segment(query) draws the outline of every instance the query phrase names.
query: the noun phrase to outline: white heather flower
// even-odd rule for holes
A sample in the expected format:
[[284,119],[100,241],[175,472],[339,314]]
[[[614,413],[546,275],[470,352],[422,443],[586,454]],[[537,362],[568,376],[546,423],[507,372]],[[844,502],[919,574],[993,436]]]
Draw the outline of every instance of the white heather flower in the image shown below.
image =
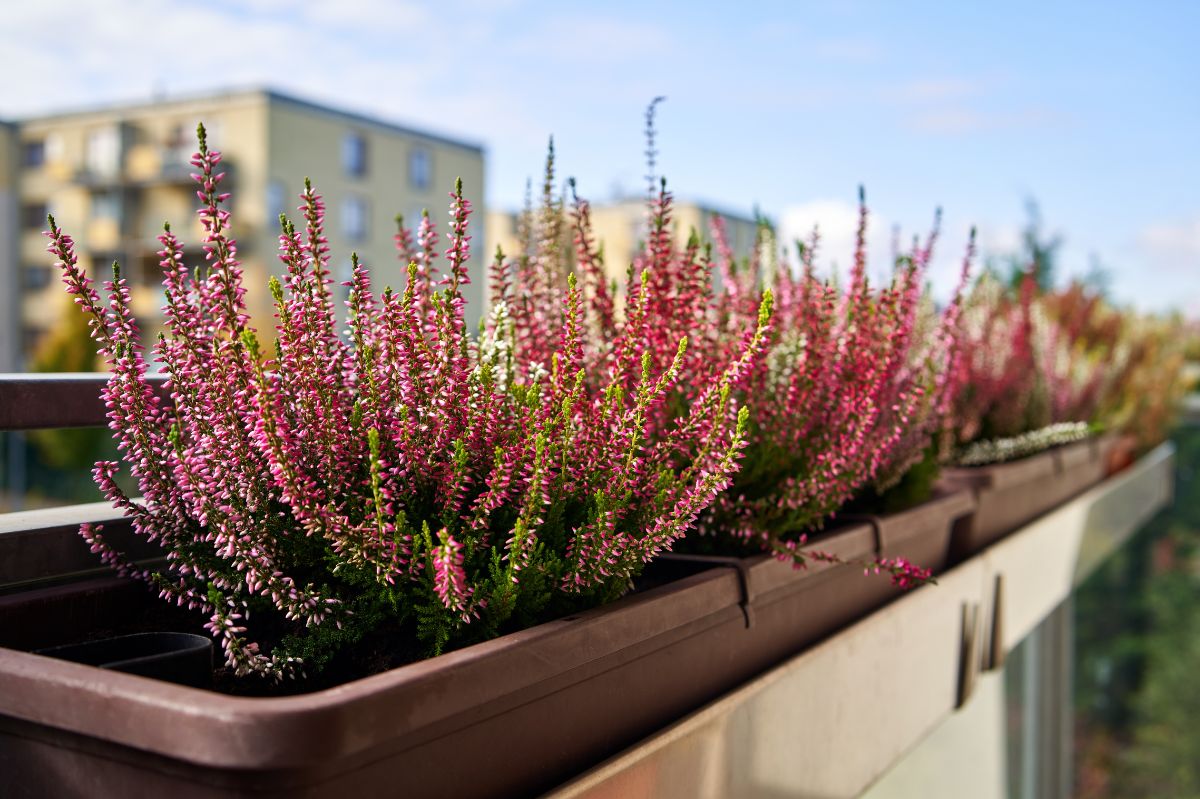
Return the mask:
[[1091,427],[1085,422],[1069,422],[1055,424],[1013,437],[973,443],[959,454],[958,464],[962,466],[978,466],[1018,459],[1058,446],[1086,439],[1091,433]]

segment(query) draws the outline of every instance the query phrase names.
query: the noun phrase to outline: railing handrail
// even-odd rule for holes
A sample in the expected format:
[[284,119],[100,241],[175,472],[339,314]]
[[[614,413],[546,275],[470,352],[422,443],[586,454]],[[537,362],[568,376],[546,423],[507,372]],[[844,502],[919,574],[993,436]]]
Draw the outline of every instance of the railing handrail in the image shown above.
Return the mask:
[[103,525],[106,539],[138,561],[162,556],[157,546],[136,535],[122,511],[105,502],[98,502],[0,514],[0,594],[41,584],[92,575],[107,575],[112,573],[80,538],[78,530],[83,522]]
[[[106,426],[107,412],[101,393],[110,376],[106,373],[0,373],[0,431]],[[147,380],[161,390],[166,380],[166,375],[147,375]]]

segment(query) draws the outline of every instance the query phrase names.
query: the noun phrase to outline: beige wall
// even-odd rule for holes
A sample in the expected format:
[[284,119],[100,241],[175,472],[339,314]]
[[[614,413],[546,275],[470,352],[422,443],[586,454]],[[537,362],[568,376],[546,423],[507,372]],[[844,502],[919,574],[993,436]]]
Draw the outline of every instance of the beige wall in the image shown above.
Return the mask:
[[[463,179],[464,195],[473,204],[471,276],[472,284],[466,287],[468,329],[474,330],[482,313],[486,273],[483,151],[346,115],[330,114],[284,99],[271,102],[268,149],[271,154],[268,179],[283,184],[289,216],[296,220],[295,207],[306,175],[326,201],[326,227],[335,279],[346,280],[352,251],[370,268],[376,288],[404,286],[406,266],[398,262],[394,244],[395,215],[403,214],[407,224],[415,226],[423,209],[427,209],[439,228],[439,250],[445,250],[448,227],[449,195],[458,176]],[[342,158],[343,139],[349,134],[362,136],[366,143],[366,172],[360,176],[347,175]],[[366,202],[367,220],[365,235],[357,240],[346,235],[346,199],[359,197]],[[426,189],[415,187],[409,179],[410,156],[414,148],[423,148],[431,158],[432,173]]]
[[491,262],[498,245],[507,259],[520,254],[523,248],[517,234],[518,214],[506,211],[495,211],[489,210],[486,215],[485,232],[487,263]]
[[[74,237],[83,262],[102,278],[107,276],[111,258],[117,255],[134,288],[134,307],[149,337],[155,334],[161,322],[157,237],[168,220],[194,258],[199,258],[201,229],[196,214],[195,184],[186,176],[195,169],[185,163],[197,147],[195,128],[200,121],[209,129],[209,147],[222,152],[228,176],[223,186],[233,193],[234,225],[252,294],[265,280],[262,213],[255,213],[265,180],[265,99],[260,92],[244,92],[152,105],[106,109],[34,119],[21,124],[22,142],[44,141],[47,161],[41,166],[24,170],[22,176],[22,204],[46,203],[60,226]],[[61,286],[56,275],[44,289],[25,293],[21,323],[30,328],[44,330],[52,327],[61,311]],[[101,178],[89,163],[87,141],[93,133],[116,128],[121,132],[118,172]],[[21,234],[21,263],[34,267],[51,264],[39,228],[26,227]],[[122,199],[122,222],[93,218],[95,195],[114,190]]]

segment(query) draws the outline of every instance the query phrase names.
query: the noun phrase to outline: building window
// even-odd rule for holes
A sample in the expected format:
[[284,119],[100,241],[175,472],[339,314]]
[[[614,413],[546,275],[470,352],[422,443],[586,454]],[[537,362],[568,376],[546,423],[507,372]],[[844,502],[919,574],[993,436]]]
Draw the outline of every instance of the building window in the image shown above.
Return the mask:
[[48,163],[59,163],[63,161],[64,157],[64,147],[62,137],[59,133],[49,133],[44,140],[44,160]]
[[85,164],[88,171],[94,175],[110,177],[115,176],[120,172],[122,154],[121,149],[121,134],[119,129],[116,125],[94,130],[87,135],[85,150]]
[[30,325],[22,326],[21,335],[21,343],[23,352],[27,355],[32,355],[37,349],[43,337],[45,332],[42,328]]
[[266,191],[266,202],[269,224],[274,224],[278,219],[280,215],[288,213],[286,188],[282,180],[268,180]]
[[22,286],[25,291],[39,291],[46,288],[50,284],[53,272],[51,267],[46,265],[34,265],[24,267],[22,271]]
[[342,142],[342,158],[344,171],[348,176],[361,177],[365,175],[367,170],[367,143],[365,138],[361,133],[351,132],[344,135]]
[[22,227],[27,230],[42,230],[46,228],[49,211],[47,203],[43,202],[30,202],[23,205],[21,211],[21,219]]
[[99,191],[92,194],[91,203],[91,214],[94,219],[107,220],[120,224],[122,217],[122,206],[120,194],[116,191]]
[[[148,287],[154,287],[160,284],[163,279],[163,271],[161,265],[161,259],[155,254],[144,254],[139,256],[134,256],[126,261],[122,261],[123,275],[131,285],[138,285]],[[111,268],[111,263],[107,266]]]
[[365,239],[367,234],[367,218],[368,214],[367,203],[363,197],[352,195],[344,199],[342,205],[342,233],[349,241],[361,241]]
[[184,123],[176,123],[171,128],[166,140],[163,150],[161,167],[164,173],[173,172],[184,172],[189,173],[193,170],[190,160],[196,146],[194,129],[189,133]]
[[110,251],[92,252],[91,259],[91,276],[101,281],[112,279],[112,268],[115,261],[121,268],[123,278],[129,280],[130,284],[134,283],[126,260],[122,258],[120,253]]
[[46,157],[46,142],[42,139],[25,142],[22,147],[22,165],[27,168],[36,168],[40,167],[45,163]]
[[432,180],[432,157],[430,152],[427,148],[418,146],[410,150],[408,162],[408,176],[410,186],[417,190],[426,190],[430,187]]

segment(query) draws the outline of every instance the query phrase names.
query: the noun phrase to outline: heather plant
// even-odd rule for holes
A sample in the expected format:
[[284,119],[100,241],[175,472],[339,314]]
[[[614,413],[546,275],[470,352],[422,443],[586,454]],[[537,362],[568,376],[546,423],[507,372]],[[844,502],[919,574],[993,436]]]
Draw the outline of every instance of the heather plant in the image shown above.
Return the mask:
[[[733,392],[758,360],[767,328],[766,314],[686,392],[694,401],[667,420],[661,412],[691,364],[687,323],[647,347],[650,288],[638,298],[629,321],[637,331],[605,351],[602,367],[588,341],[582,287],[545,283],[538,298],[547,318],[534,329],[507,304],[520,298],[502,290],[479,340],[464,328],[462,287],[470,281],[469,203],[458,186],[451,196],[447,246],[439,259],[437,228],[426,215],[415,234],[401,223],[396,246],[407,271],[403,290],[376,291],[368,268],[354,257],[345,331],[337,320],[321,196],[306,182],[298,225],[281,216],[282,280],[271,279],[276,319],[272,345],[264,347],[249,320],[219,153],[208,149],[202,127],[195,165],[206,267],[194,272],[185,267],[184,246],[168,225],[160,237],[166,325],[153,354],[167,375],[168,402],[152,391],[126,282],[115,265],[104,299],[77,262],[72,239],[50,219],[50,247],[112,373],[105,392],[110,424],[143,495],[135,501],[116,484],[117,462],[98,462],[93,475],[108,498],[129,516],[136,531],[165,549],[167,566],[150,570],[131,563],[91,524],[80,530],[93,549],[120,572],[152,583],[162,597],[202,613],[235,672],[290,676],[319,667],[368,635],[410,641],[427,654],[621,595],[646,562],[672,545],[730,480],[745,442],[746,415]],[[536,344],[539,362],[515,357]]]
[[1129,350],[1121,336],[1122,315],[1107,305],[1099,294],[1077,282],[1067,288],[1042,294],[1035,308],[1035,344],[1039,345],[1039,358],[1047,389],[1051,424],[1096,420],[1105,393],[1120,380],[1128,360]]
[[1066,442],[1073,435],[1063,431],[1084,429],[1096,421],[1103,396],[1117,380],[1126,355],[1117,336],[1118,320],[1097,297],[1076,284],[1065,290],[1041,292],[1031,271],[1011,289],[991,274],[982,275],[968,299],[963,318],[960,394],[953,414],[959,447],[967,447],[965,459],[976,466],[984,462],[988,453],[1030,453]]
[[1174,424],[1183,398],[1195,385],[1186,373],[1187,345],[1186,328],[1180,319],[1139,315],[1131,312],[1122,315],[1119,339],[1124,355],[1119,373],[1109,382],[1100,403],[1100,419],[1107,428],[1124,432],[1133,437],[1137,450],[1146,451],[1165,440]]
[[[736,271],[724,246],[720,268],[728,286],[725,303],[736,310],[737,295],[751,293],[760,282],[771,286],[776,301],[768,369],[757,372],[747,389],[753,403],[745,464],[732,485],[701,518],[707,532],[746,539],[784,558],[803,558],[797,546],[848,501],[865,493],[883,493],[922,463],[936,460],[947,410],[957,391],[958,325],[961,289],[938,315],[924,293],[924,277],[938,234],[937,222],[928,238],[897,259],[890,283],[876,288],[867,279],[866,234],[869,215],[862,197],[854,258],[845,287],[817,276],[814,265],[820,234],[797,246],[801,269],[794,271],[783,259],[761,276],[754,267]],[[973,254],[973,244],[964,261],[964,280]]]
[[1031,421],[1045,411],[1045,403],[1040,400],[1033,337],[1033,303],[1036,287],[1031,279],[1021,282],[1018,294],[1014,297],[994,275],[985,272],[977,282],[965,303],[961,335],[963,352],[960,362],[962,389],[955,405],[955,432],[959,446],[973,441],[1015,436],[1037,426]]
[[[770,292],[755,294],[736,316],[714,314],[711,252],[694,235],[683,249],[675,247],[671,226],[673,197],[662,180],[647,206],[648,238],[627,269],[623,287],[610,282],[603,252],[591,230],[589,203],[577,195],[573,181],[568,181],[570,201],[556,193],[554,149],[551,143],[539,207],[523,213],[524,251],[511,256],[498,250],[491,266],[490,291],[493,306],[503,308],[512,327],[511,349],[514,374],[526,377],[544,372],[551,361],[556,329],[568,326],[579,330],[580,346],[572,361],[581,369],[582,391],[597,396],[618,386],[623,392],[635,391],[642,365],[656,373],[677,364],[678,378],[660,401],[645,410],[644,434],[651,439],[671,439],[680,462],[705,461],[712,456],[711,445],[688,420],[698,411],[708,414],[723,406],[730,425],[738,408],[745,408],[745,387],[752,374],[761,370],[770,331],[773,299]],[[571,281],[577,302],[573,306],[548,301],[549,287],[565,281]],[[495,336],[496,320],[490,319],[485,326],[485,336]]]
[[[868,486],[890,487],[923,458],[939,437],[955,392],[959,299],[936,315],[923,293],[923,278],[937,232],[902,258],[890,284],[876,290],[867,281],[864,202],[854,266],[846,289],[816,275],[813,263],[818,237],[801,247],[801,274],[774,256],[768,228],[749,259],[736,259],[716,218],[706,245],[694,231],[683,248],[674,244],[671,194],[660,179],[646,204],[646,237],[628,267],[623,287],[609,282],[602,245],[594,241],[589,208],[570,182],[570,201],[556,194],[552,149],[538,208],[526,207],[520,227],[523,250],[511,256],[499,252],[493,265],[492,300],[508,304],[517,331],[513,351],[517,374],[537,372],[547,360],[546,344],[562,310],[536,299],[565,274],[578,275],[584,302],[582,320],[594,349],[585,383],[593,388],[623,378],[619,365],[635,352],[658,368],[674,359],[677,336],[690,330],[677,385],[646,426],[652,437],[711,401],[715,367],[761,343],[766,357],[745,360],[735,379],[721,384],[748,413],[745,463],[731,485],[698,519],[700,539],[689,538],[684,547],[764,550],[801,564],[806,556],[797,546],[848,500]],[[887,571],[902,585],[928,578],[909,564],[878,562],[868,567]],[[694,448],[679,450],[684,460],[698,456]]]

